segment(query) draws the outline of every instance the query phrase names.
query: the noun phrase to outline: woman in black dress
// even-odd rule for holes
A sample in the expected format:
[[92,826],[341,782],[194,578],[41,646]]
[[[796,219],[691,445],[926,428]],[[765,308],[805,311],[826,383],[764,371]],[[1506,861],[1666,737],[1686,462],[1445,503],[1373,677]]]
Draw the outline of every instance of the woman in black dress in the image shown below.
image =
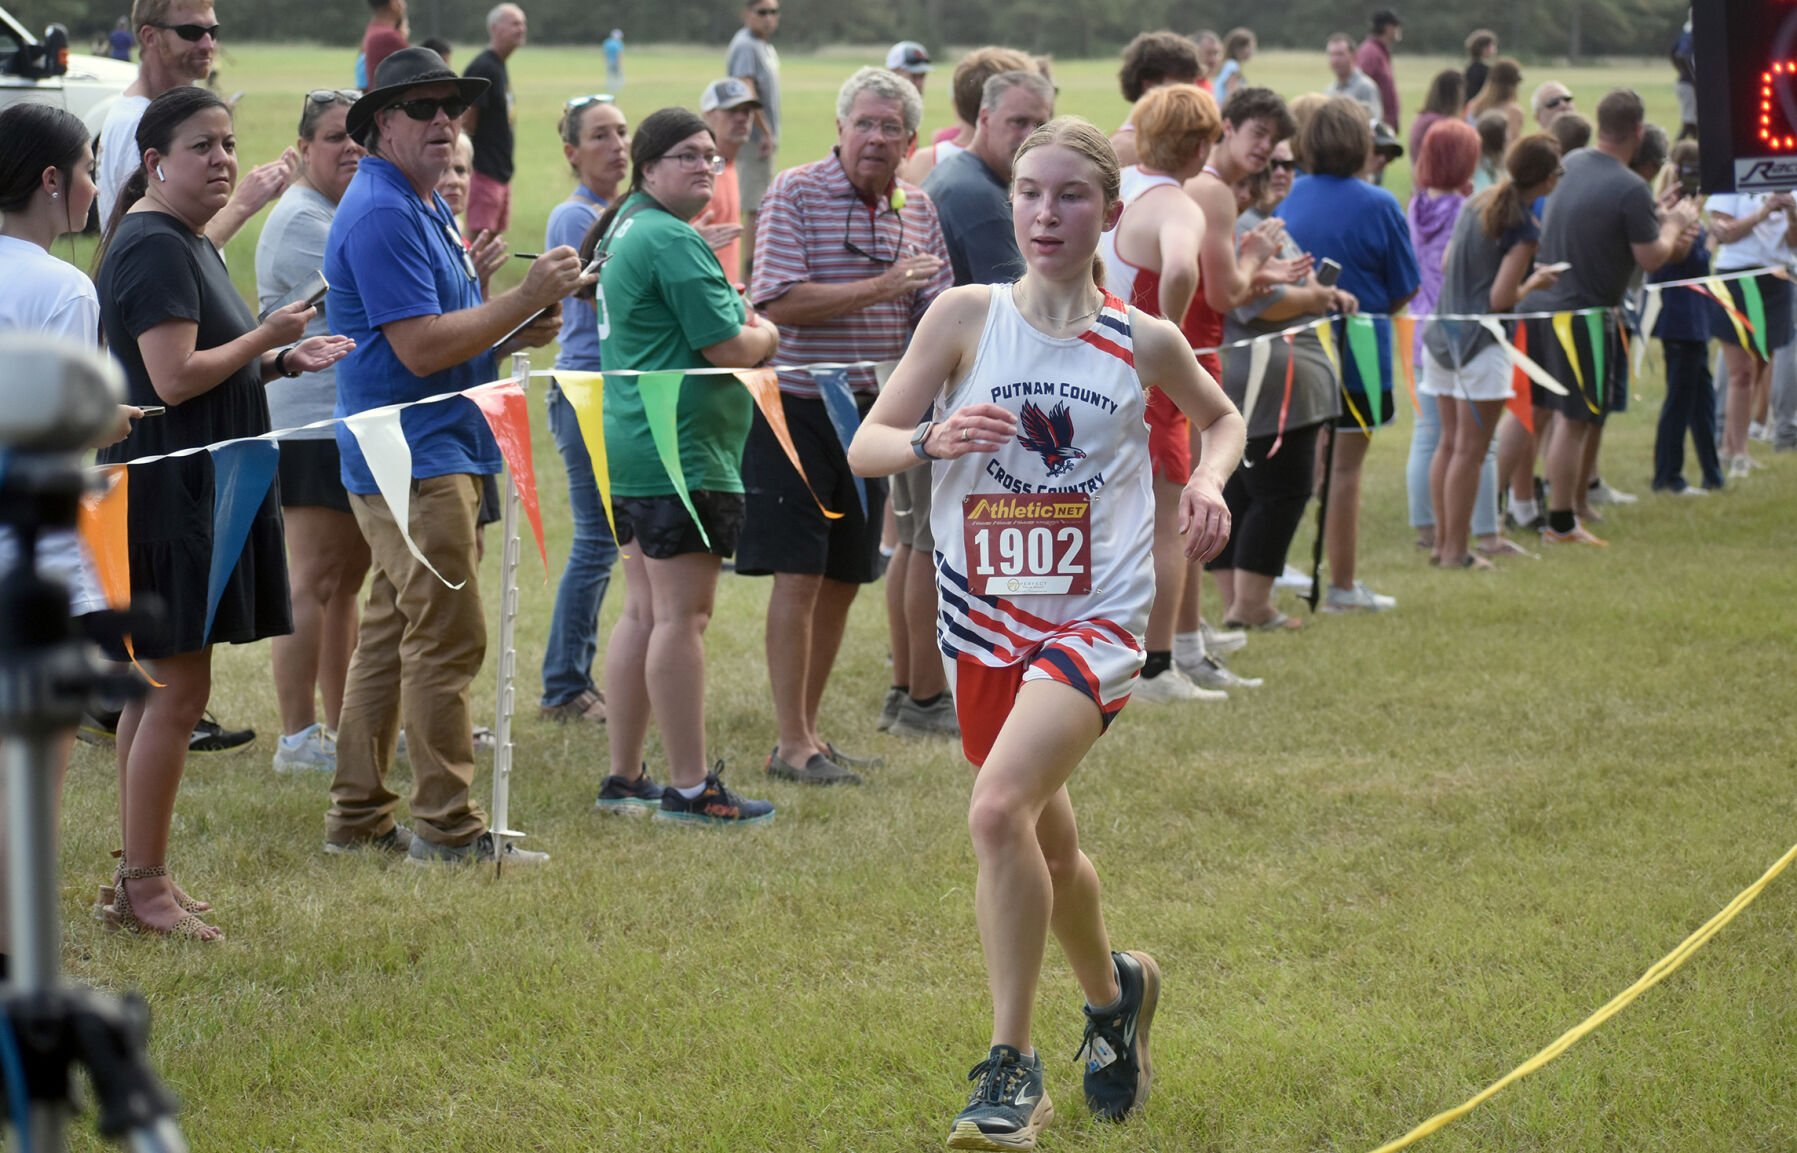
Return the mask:
[[[270,429],[263,380],[325,368],[348,352],[352,342],[329,335],[299,341],[314,310],[301,304],[278,310],[261,325],[232,284],[222,258],[202,230],[229,199],[237,178],[235,143],[229,107],[209,90],[182,86],[151,101],[135,134],[141,162],[119,199],[97,266],[102,332],[127,375],[129,401],[138,406],[166,406],[166,413],[140,421],[128,438],[100,454],[101,463],[121,462],[263,433]],[[166,853],[173,808],[191,733],[207,705],[211,686],[210,643],[247,643],[290,631],[290,610],[278,492],[272,485],[228,576],[209,633],[206,628],[208,579],[213,549],[214,476],[211,454],[203,452],[131,468],[129,479],[129,559],[134,600],[156,597],[163,611],[159,627],[134,643],[161,687],[125,708],[117,740],[124,849],[108,923],[137,931],[212,939],[220,935],[167,876]]]

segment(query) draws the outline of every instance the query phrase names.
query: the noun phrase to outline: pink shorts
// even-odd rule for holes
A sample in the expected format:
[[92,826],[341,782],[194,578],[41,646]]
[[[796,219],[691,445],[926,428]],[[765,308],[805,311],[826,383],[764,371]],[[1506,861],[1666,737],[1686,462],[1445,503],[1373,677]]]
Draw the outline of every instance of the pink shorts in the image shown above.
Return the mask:
[[469,237],[476,236],[483,229],[496,236],[503,234],[510,225],[510,186],[475,171],[471,177],[466,215]]

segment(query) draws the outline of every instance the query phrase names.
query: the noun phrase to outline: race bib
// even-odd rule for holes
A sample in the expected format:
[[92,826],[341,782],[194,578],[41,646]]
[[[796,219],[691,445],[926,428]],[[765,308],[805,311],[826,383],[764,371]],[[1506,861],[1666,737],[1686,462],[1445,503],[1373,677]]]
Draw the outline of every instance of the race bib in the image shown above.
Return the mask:
[[1001,493],[968,495],[962,503],[968,575],[972,591],[982,595],[1052,595],[1083,594],[1091,592],[1090,496],[1066,493],[1022,495]]

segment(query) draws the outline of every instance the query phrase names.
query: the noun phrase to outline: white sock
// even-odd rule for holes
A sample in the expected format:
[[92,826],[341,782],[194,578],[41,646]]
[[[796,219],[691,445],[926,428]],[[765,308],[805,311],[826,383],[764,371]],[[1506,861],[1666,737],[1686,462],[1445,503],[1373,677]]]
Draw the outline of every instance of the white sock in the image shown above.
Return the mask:
[[297,747],[304,742],[307,736],[319,728],[317,722],[307,727],[294,734],[281,736],[280,741],[288,747]]
[[1538,504],[1535,500],[1520,500],[1512,499],[1510,506],[1511,515],[1518,523],[1526,525],[1540,515]]
[[700,784],[689,787],[676,787],[676,792],[683,798],[689,800],[693,799],[700,795],[705,789],[706,783],[702,781]]
[[1199,663],[1204,659],[1206,652],[1202,631],[1194,631],[1187,633],[1177,633],[1174,639],[1174,653],[1176,663],[1189,665]]

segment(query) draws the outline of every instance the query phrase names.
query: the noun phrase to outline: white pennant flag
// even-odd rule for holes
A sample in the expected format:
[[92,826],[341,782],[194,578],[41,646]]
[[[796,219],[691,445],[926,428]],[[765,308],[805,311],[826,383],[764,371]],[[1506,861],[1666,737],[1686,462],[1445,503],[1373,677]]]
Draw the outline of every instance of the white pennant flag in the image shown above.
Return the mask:
[[451,589],[461,589],[466,582],[454,583],[447,581],[415,544],[409,530],[409,504],[412,462],[412,455],[401,428],[399,407],[384,407],[345,417],[345,423],[357,441],[374,480],[409,550],[430,572]]
[[873,365],[878,387],[883,390],[898,364],[898,361],[880,361]]
[[1269,362],[1271,349],[1271,338],[1263,336],[1255,339],[1250,346],[1250,365],[1242,409],[1242,415],[1245,422],[1251,422],[1264,381]]
[[1514,365],[1519,368],[1535,382],[1556,395],[1566,396],[1569,392],[1538,364],[1511,344],[1500,322],[1490,317],[1481,319],[1481,324],[1495,337]]
[[1663,290],[1657,286],[1649,285],[1646,290],[1639,335],[1634,352],[1634,369],[1637,376],[1641,373],[1647,348],[1647,341],[1657,325],[1663,303]]

